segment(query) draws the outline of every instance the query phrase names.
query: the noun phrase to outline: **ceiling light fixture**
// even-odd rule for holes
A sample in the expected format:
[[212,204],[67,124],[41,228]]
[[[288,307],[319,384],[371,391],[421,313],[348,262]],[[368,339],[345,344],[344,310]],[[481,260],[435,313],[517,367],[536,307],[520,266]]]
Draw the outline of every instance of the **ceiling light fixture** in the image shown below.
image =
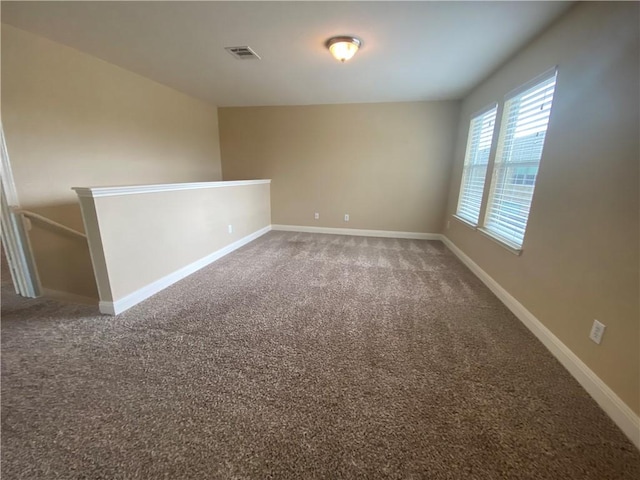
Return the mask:
[[350,36],[336,36],[338,37],[333,37],[327,40],[326,45],[334,57],[338,60],[343,63],[353,57],[358,50],[362,45],[362,41],[356,37]]

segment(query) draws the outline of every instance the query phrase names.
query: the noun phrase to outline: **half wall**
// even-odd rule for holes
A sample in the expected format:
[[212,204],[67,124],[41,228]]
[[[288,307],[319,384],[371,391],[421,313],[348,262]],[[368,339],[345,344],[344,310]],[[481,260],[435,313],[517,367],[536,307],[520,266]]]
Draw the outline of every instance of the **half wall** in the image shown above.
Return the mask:
[[271,223],[270,202],[270,179],[229,182],[212,182],[116,187],[74,187],[79,199],[100,298],[100,312],[108,314],[118,314],[268,231]]

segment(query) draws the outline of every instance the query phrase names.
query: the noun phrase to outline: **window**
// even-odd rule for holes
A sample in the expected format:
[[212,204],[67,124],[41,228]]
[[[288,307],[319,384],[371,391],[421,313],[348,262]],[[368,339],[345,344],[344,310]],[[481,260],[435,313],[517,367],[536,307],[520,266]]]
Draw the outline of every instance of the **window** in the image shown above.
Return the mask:
[[456,214],[459,217],[475,225],[479,219],[486,175],[492,143],[497,109],[497,104],[473,117],[470,124],[460,192]]
[[537,172],[536,171],[536,167],[517,167],[514,171],[513,183],[517,185],[534,185]]
[[499,137],[484,225],[484,229],[491,235],[513,247],[518,248],[522,246],[546,134],[556,83],[556,69],[538,79],[534,85],[529,84],[506,100]]

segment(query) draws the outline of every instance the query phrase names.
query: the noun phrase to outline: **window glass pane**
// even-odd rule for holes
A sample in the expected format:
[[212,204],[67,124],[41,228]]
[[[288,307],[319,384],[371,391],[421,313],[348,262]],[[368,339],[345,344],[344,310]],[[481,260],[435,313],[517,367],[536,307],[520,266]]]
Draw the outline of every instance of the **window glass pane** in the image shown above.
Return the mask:
[[478,223],[484,188],[486,174],[492,143],[497,109],[497,105],[484,113],[472,118],[470,126],[462,178],[461,186],[456,215],[474,224]]

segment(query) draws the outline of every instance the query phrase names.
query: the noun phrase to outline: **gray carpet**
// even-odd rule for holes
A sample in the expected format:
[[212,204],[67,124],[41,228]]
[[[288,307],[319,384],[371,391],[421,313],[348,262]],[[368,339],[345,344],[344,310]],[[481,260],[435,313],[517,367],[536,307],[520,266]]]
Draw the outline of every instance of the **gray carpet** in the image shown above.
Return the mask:
[[19,299],[4,286],[2,312],[2,479],[321,479],[640,479],[640,454],[580,386],[507,309],[439,242],[271,232],[117,317],[99,316],[92,307]]

